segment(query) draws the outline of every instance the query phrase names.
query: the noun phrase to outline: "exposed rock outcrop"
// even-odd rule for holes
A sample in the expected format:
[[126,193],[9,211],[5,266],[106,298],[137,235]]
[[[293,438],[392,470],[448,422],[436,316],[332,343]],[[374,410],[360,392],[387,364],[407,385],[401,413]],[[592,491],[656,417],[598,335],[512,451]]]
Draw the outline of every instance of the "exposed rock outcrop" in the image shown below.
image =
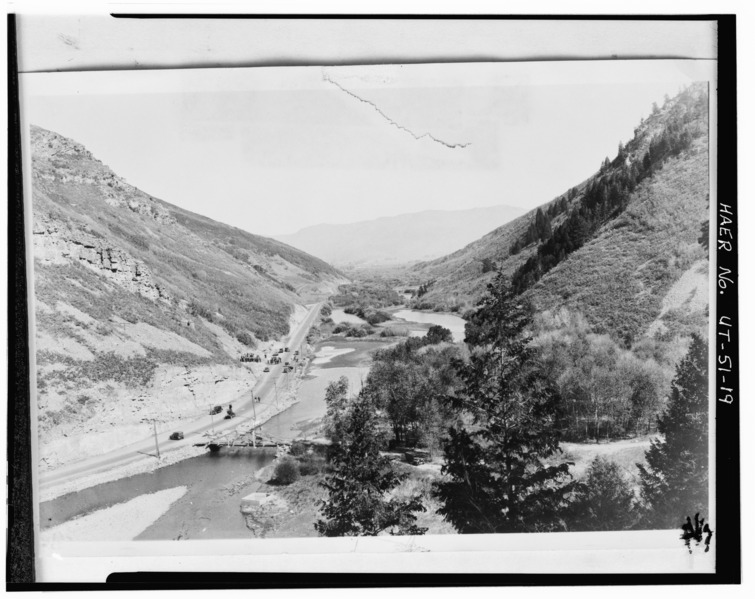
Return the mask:
[[98,272],[127,291],[137,293],[154,301],[160,300],[168,301],[172,298],[165,288],[156,283],[149,268],[124,250],[109,246],[104,238],[94,233],[83,230],[75,230],[65,224],[35,219],[33,231],[34,254],[42,263],[53,264],[62,264],[77,262]]

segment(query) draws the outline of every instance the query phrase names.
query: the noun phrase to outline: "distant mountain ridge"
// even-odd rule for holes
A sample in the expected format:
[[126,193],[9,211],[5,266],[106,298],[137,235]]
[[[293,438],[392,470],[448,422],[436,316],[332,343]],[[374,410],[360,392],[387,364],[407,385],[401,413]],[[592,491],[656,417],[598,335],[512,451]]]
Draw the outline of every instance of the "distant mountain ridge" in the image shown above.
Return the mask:
[[405,214],[346,224],[321,224],[305,228],[293,234],[276,236],[275,239],[296,247],[339,267],[352,266],[380,266],[404,264],[438,257],[463,247],[487,232],[523,214],[524,210],[517,207],[502,205],[451,211],[432,210]]
[[449,255],[413,266],[406,274],[428,291],[415,301],[417,308],[462,310],[475,304],[498,269],[508,275],[519,292],[532,299],[539,310],[563,307],[583,313],[597,332],[606,332],[627,343],[643,335],[685,335],[706,330],[708,270],[707,242],[708,218],[708,85],[696,83],[654,111],[636,127],[634,138],[622,146],[613,161],[607,158],[594,175],[563,194]]

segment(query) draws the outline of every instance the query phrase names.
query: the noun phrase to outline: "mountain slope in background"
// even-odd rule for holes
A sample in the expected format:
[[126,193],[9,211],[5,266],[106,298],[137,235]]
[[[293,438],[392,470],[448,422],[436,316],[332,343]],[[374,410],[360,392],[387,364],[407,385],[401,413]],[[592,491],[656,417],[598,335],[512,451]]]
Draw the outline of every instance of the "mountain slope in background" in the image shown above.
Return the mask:
[[494,206],[454,211],[444,211],[434,210],[388,217],[348,224],[323,224],[305,228],[294,234],[277,236],[278,240],[298,248],[338,266],[382,266],[403,264],[438,257],[460,248],[494,228],[510,221],[523,213],[522,209],[509,206]]
[[476,303],[498,268],[511,278],[519,291],[532,299],[539,311],[563,307],[583,314],[598,333],[608,333],[627,344],[641,336],[686,335],[693,331],[706,332],[708,301],[708,265],[707,236],[709,216],[707,85],[697,83],[657,109],[636,128],[634,138],[620,149],[613,162],[607,159],[594,176],[554,200],[497,229],[459,251],[439,259],[414,266],[407,274],[416,282],[426,284],[427,292],[415,301],[422,308],[463,309]]
[[347,279],[325,262],[274,240],[255,236],[160,201],[126,183],[78,143],[50,131],[31,126],[34,281],[35,298],[38,417],[41,453],[48,467],[80,455],[104,452],[135,434],[144,435],[143,418],[150,416],[172,424],[205,412],[209,401],[220,404],[253,386],[256,365],[240,365],[238,355],[286,334],[292,322],[304,314],[302,303],[330,293]]

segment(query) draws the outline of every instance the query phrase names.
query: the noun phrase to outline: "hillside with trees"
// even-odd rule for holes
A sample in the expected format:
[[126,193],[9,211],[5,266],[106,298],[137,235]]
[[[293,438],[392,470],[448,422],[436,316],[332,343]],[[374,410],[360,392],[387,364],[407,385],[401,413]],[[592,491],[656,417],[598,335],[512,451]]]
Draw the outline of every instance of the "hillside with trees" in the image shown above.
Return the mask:
[[[453,344],[441,327],[378,352],[362,389],[350,397],[347,378],[330,384],[326,392],[327,412],[324,431],[332,443],[328,451],[329,474],[318,483],[329,493],[319,506],[323,517],[314,524],[317,533],[327,536],[423,534],[428,525],[438,530],[437,520],[444,520],[459,534],[680,528],[688,516],[708,513],[708,441],[707,348],[704,340],[695,334],[668,387],[654,378],[652,368],[628,354],[618,356],[607,338],[595,340],[586,335],[583,322],[566,322],[582,340],[569,348],[578,356],[560,377],[553,365],[554,350],[537,341],[544,331],[530,302],[518,295],[506,277],[499,273],[469,318],[465,345]],[[582,475],[576,474],[571,456],[564,448],[564,441],[574,436],[588,442],[634,436],[638,426],[657,426],[657,434],[634,472],[598,452]],[[421,446],[426,457],[440,456],[439,474],[427,479],[396,459],[396,452]],[[623,392],[629,398],[626,403],[616,402]],[[587,416],[580,421],[579,409]]]
[[417,265],[409,271],[411,278],[427,286],[426,293],[414,300],[417,308],[466,310],[480,298],[497,271],[509,276],[516,291],[532,299],[539,312],[564,307],[584,315],[597,332],[606,334],[626,345],[643,336],[689,334],[703,326],[707,315],[707,237],[701,240],[701,230],[708,221],[708,151],[707,86],[696,83],[660,107],[654,106],[650,115],[639,124],[631,141],[619,145],[615,158],[605,159],[594,176],[533,211],[496,230],[463,249],[438,260]]
[[[480,533],[678,528],[687,516],[707,513],[708,447],[707,342],[708,308],[708,178],[707,87],[695,84],[658,107],[638,127],[631,142],[620,144],[615,159],[605,159],[595,175],[561,196],[451,256],[410,269],[414,308],[462,311],[467,322],[464,345],[416,337],[377,353],[359,398],[382,424],[384,448],[419,447],[440,458],[441,474],[433,483],[432,499],[441,503],[434,511],[461,533]],[[597,452],[580,475],[563,447],[600,447],[616,442],[643,442],[645,461],[619,464]]]

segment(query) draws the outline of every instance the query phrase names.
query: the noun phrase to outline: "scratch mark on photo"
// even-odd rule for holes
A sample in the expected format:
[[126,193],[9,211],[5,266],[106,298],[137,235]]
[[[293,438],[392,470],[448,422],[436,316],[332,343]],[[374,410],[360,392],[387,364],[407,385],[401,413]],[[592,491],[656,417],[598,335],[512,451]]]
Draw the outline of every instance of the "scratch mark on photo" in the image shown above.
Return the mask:
[[450,149],[465,148],[471,145],[471,142],[463,143],[450,143],[437,138],[428,132],[420,134],[414,132],[408,128],[396,122],[387,115],[374,103],[365,99],[345,88],[342,85],[335,81],[323,70],[322,75],[324,81],[335,86],[345,93],[359,101],[370,106],[384,119],[389,123],[400,130],[410,135],[416,140],[429,139]]

